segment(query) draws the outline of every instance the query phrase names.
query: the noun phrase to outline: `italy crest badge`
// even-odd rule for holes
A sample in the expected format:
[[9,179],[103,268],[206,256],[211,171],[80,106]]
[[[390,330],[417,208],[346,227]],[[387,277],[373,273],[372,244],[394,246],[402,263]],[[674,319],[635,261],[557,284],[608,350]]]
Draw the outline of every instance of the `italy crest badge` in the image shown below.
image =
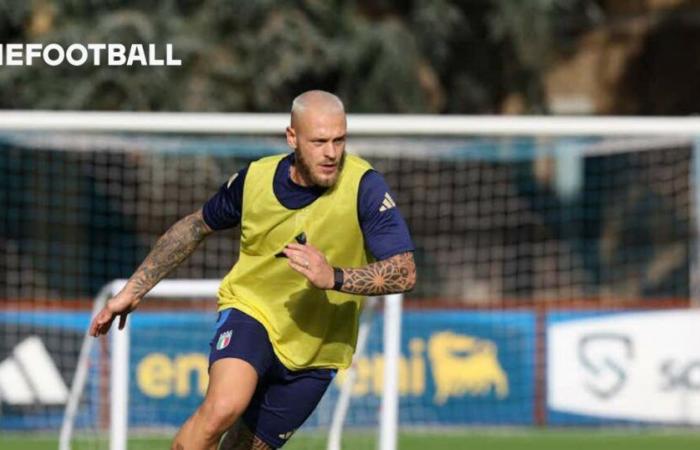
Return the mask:
[[221,350],[228,346],[231,340],[232,333],[232,329],[221,334],[220,334],[216,347],[217,350]]

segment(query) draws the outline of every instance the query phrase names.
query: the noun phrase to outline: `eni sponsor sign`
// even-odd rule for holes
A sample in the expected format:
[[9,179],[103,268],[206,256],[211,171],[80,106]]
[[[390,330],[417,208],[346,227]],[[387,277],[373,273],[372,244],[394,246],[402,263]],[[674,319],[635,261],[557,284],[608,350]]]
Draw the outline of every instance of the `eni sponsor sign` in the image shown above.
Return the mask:
[[[494,342],[444,330],[431,336],[428,345],[429,366],[433,375],[435,387],[434,404],[442,405],[451,397],[487,395],[492,392],[502,399],[508,395],[508,378],[497,358],[497,347]],[[136,370],[136,381],[141,392],[150,398],[187,397],[194,393],[203,396],[208,385],[208,356],[201,353],[178,354],[171,357],[164,353],[155,352],[148,354],[139,361]],[[424,339],[414,338],[409,343],[409,357],[401,356],[399,363],[399,385],[400,395],[423,396],[426,391],[426,347]],[[356,363],[358,375],[353,391],[353,396],[382,395],[384,360],[383,354],[376,354],[370,357],[361,357]],[[345,373],[341,371],[336,380],[340,386],[345,381]]]
[[[535,315],[526,311],[489,311],[477,312],[444,310],[409,311],[402,316],[402,354],[399,364],[399,387],[400,391],[399,414],[401,423],[407,425],[429,422],[447,425],[480,424],[503,424],[524,425],[533,423],[535,399]],[[381,400],[384,362],[379,339],[370,340],[367,356],[356,361],[357,381],[353,391],[354,397],[347,417],[360,421],[367,416],[366,411],[378,408]],[[373,327],[372,335],[382,336],[382,324],[380,319]],[[336,385],[329,395],[337,395],[337,388],[343,380],[343,375],[339,374]]]
[[203,397],[208,384],[208,358],[206,354],[196,353],[177,354],[172,358],[163,353],[156,352],[147,354],[138,364],[136,371],[136,378],[138,386],[142,393],[151,398],[163,398],[171,396],[182,397],[187,397],[195,393]]
[[435,334],[430,339],[429,351],[436,388],[435,399],[436,404],[444,404],[450,396],[473,395],[485,395],[493,391],[498,398],[508,397],[509,389],[508,377],[498,359],[498,346],[492,341],[471,336],[457,334],[449,331]]
[[[406,311],[402,319],[402,338],[399,377],[401,423],[424,422],[426,417],[437,423],[452,424],[486,423],[501,424],[532,424],[534,392],[534,314],[523,312]],[[213,322],[208,314],[201,327],[191,324],[194,316],[188,316],[190,323],[180,326],[172,316],[168,324],[156,323],[157,318],[148,326],[133,326],[132,360],[133,398],[140,404],[150,404],[158,413],[145,421],[157,420],[167,423],[185,419],[175,415],[176,411],[194,409],[206,391],[208,361],[207,346],[213,335]],[[348,417],[363,417],[363,414],[353,414],[354,407],[359,411],[375,410],[382,396],[384,359],[381,346],[382,320],[378,318],[372,323],[372,335],[365,356],[355,361],[358,376],[352,392],[354,397]],[[333,402],[346,376],[341,370],[323,401]],[[180,406],[176,409],[171,406],[176,399]],[[420,411],[423,418],[415,415],[417,406]]]
[[[424,339],[414,338],[408,342],[409,355],[401,357],[399,361],[399,391],[401,396],[422,396],[427,393],[426,380],[428,369],[432,375],[432,380],[435,387],[432,402],[437,405],[444,405],[450,397],[479,396],[494,394],[498,398],[508,397],[508,377],[498,359],[497,346],[493,341],[447,331],[440,331],[430,336],[427,347]],[[384,358],[382,354],[375,354],[371,356],[359,358],[355,363],[358,375],[352,392],[354,396],[362,396],[370,394],[382,396],[383,382]],[[345,373],[341,372],[336,379],[339,386],[345,382]]]

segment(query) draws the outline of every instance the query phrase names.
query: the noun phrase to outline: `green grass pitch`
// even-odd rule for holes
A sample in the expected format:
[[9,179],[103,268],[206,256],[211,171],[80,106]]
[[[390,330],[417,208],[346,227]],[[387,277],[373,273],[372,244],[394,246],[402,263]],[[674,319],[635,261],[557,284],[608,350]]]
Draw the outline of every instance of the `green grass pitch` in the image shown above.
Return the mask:
[[[485,431],[453,431],[421,433],[400,433],[399,450],[458,450],[462,449],[497,450],[648,450],[700,450],[700,432],[669,430],[602,430],[598,429],[554,430],[496,430]],[[2,433],[0,437],[0,450],[56,450],[58,439],[54,436],[32,436]],[[325,438],[300,434],[292,439],[284,448],[288,450],[325,450]],[[129,449],[164,449],[169,447],[169,438],[135,438],[129,440]],[[375,446],[374,436],[350,435],[344,441],[344,450],[374,450]],[[77,450],[95,447],[78,444],[73,447]],[[106,449],[106,444],[99,447]]]

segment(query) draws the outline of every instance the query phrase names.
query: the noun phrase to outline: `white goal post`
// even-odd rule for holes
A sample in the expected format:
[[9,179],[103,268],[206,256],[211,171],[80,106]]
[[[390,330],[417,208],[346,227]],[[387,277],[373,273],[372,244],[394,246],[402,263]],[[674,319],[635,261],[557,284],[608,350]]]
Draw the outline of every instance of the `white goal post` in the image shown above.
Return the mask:
[[[428,115],[348,114],[348,132],[354,136],[508,136],[536,134],[540,136],[656,136],[693,137],[700,136],[700,117],[667,117],[653,116],[639,117],[599,116],[595,117],[569,116],[506,116]],[[268,114],[242,113],[182,113],[38,111],[12,111],[0,111],[0,130],[35,130],[107,132],[187,133],[205,134],[230,133],[246,135],[282,134],[289,122],[289,113]]]
[[[383,383],[384,387],[379,424],[378,450],[396,450],[398,429],[399,367],[402,293],[384,296],[384,321],[383,343],[385,359]],[[110,379],[109,409],[110,413],[109,450],[126,450],[128,445],[128,435],[130,336],[129,320],[123,329],[118,331],[116,323],[111,330]],[[86,333],[84,339],[65,411],[59,439],[59,450],[70,450],[80,398],[87,382],[90,353],[95,339]],[[175,279],[161,281],[148,293],[147,297],[182,299],[199,298],[215,298],[220,284],[220,280]],[[341,400],[336,404],[328,440],[328,450],[340,450],[343,422],[348,408],[355,378],[355,366],[348,370],[347,382],[343,384],[340,396]],[[371,324],[371,317],[379,302],[377,297],[369,297],[366,302],[358,337],[355,359],[363,356]],[[106,304],[107,300],[121,291],[128,280],[118,279],[106,284],[95,298],[93,308],[93,316]]]

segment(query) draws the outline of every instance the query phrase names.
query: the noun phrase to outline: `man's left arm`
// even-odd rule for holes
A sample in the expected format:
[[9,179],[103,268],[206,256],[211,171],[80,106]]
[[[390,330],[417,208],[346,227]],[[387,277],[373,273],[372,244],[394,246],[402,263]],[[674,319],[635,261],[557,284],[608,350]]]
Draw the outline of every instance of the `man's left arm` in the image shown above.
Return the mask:
[[[356,268],[340,268],[343,275],[343,281],[340,291],[360,295],[382,295],[409,291],[414,287],[416,280],[416,268],[412,252],[406,252]],[[284,252],[289,259],[290,266],[303,275],[317,288],[326,290],[333,289],[336,281],[334,268],[327,261],[324,255],[311,244],[288,244]]]
[[342,268],[343,280],[341,291],[361,295],[381,295],[411,291],[416,283],[416,268],[412,252],[406,252],[357,268]]
[[341,278],[328,263],[323,255],[311,245],[289,244],[290,266],[308,278],[314,286],[323,289],[335,288],[343,292],[362,295],[381,295],[409,291],[414,287],[416,280],[416,268],[413,255],[414,248],[407,225],[398,210],[386,182],[378,172],[370,170],[363,177],[360,183],[358,197],[358,216],[366,246],[377,261],[360,267],[351,268],[343,267],[335,271],[342,271],[342,283],[336,278]]

